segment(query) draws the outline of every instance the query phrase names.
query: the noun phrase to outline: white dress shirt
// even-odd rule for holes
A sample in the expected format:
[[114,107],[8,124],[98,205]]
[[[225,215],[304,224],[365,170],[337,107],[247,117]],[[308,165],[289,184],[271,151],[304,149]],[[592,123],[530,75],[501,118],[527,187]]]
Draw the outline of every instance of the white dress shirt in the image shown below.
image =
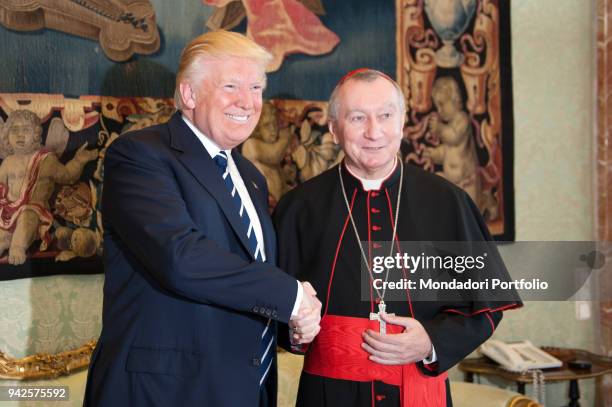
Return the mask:
[[[232,157],[231,150],[224,150],[228,158],[228,165],[229,173],[239,195],[250,219],[262,256],[262,260],[266,261],[266,255],[262,227],[255,208],[241,176]],[[183,114],[181,117],[198,138],[209,154],[214,159],[222,149],[213,141],[209,137],[205,135],[188,119]],[[301,284],[297,281],[298,289],[295,303],[291,315],[292,317],[297,315],[303,294],[303,289]]]

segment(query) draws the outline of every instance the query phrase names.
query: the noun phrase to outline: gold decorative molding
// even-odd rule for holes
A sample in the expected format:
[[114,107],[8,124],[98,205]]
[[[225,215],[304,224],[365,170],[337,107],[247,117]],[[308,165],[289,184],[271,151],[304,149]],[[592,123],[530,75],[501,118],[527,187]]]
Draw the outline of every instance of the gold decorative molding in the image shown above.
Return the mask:
[[79,348],[55,354],[49,354],[41,353],[18,359],[11,358],[4,353],[0,351],[0,379],[17,380],[31,380],[50,379],[65,375],[69,375],[75,371],[87,368],[93,351],[96,345],[97,341],[93,340],[88,342]]
[[542,405],[525,396],[514,396],[508,403],[507,407],[543,407]]

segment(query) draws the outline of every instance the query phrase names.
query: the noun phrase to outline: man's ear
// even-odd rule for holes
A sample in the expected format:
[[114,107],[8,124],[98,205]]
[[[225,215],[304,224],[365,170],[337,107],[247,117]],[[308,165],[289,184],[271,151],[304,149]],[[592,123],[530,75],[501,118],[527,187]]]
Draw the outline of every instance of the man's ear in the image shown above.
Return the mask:
[[329,131],[332,136],[333,140],[333,141],[335,144],[339,144],[339,139],[337,135],[338,128],[337,123],[335,120],[330,120],[328,124]]
[[179,89],[183,106],[187,109],[194,109],[196,105],[196,95],[192,87],[189,83],[185,82],[181,82],[179,85]]

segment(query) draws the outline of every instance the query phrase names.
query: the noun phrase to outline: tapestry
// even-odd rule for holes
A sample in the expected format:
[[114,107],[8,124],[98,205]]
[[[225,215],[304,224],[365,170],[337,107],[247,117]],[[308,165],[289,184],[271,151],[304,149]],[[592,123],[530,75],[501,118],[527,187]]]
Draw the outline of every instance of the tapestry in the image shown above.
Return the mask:
[[48,28],[99,41],[101,48],[109,58],[115,61],[126,61],[136,53],[151,54],[157,51],[160,45],[160,36],[157,28],[153,6],[146,0],[86,0],[58,2],[51,0],[38,0],[27,2],[12,0],[0,0],[0,24],[13,30],[22,31],[35,31]]
[[[330,78],[340,79],[346,67],[322,59],[351,54],[350,68],[362,66],[360,57],[369,58],[364,64],[392,74],[382,61],[391,61],[396,67],[396,78],[404,92],[408,109],[401,148],[403,160],[444,177],[465,190],[477,204],[492,234],[499,240],[512,240],[514,236],[512,153],[512,117],[509,4],[495,0],[397,0],[364,4],[360,16],[371,15],[381,19],[395,18],[395,52],[383,51],[388,25],[357,42],[358,33],[336,18],[343,3],[300,0],[302,15],[312,15],[312,30],[339,34],[340,42],[330,37],[329,49],[333,49],[315,65],[292,55],[289,48],[278,48],[279,61],[284,58],[290,69],[270,75],[268,83],[281,88],[300,81],[285,81],[283,76],[298,66],[309,66],[323,76],[301,77],[307,89],[317,82],[325,83],[325,91],[312,100],[287,94],[275,96],[264,103],[261,119],[253,134],[240,148],[244,156],[251,160],[267,179],[270,192],[269,203],[271,210],[285,192],[339,162],[344,156],[333,142],[327,126],[327,98],[334,87],[327,84]],[[110,143],[127,131],[167,121],[174,111],[170,98],[90,96],[71,97],[42,92],[0,94],[0,280],[63,273],[102,273],[102,225],[100,211],[104,154]],[[230,8],[219,8],[217,20],[224,24],[251,18],[249,1],[241,1],[243,11],[231,18]],[[364,41],[375,37],[376,47],[363,47]],[[222,6],[224,2],[204,0],[201,3]],[[136,61],[124,67],[135,69]]]
[[323,25],[317,15],[325,15],[325,10],[321,0],[269,0],[265,3],[257,0],[244,0],[228,2],[224,0],[202,0],[205,5],[216,7],[215,11],[207,21],[206,25],[211,29],[222,29],[229,30],[237,26],[246,18],[247,22],[246,35],[271,53],[273,58],[266,70],[270,72],[277,71],[281,66],[286,55],[300,53],[311,55],[319,55],[329,53],[340,41],[339,37]]
[[102,251],[102,223],[100,211],[100,200],[102,189],[104,155],[109,145],[122,133],[168,120],[173,111],[172,99],[122,98],[88,96],[72,99],[59,95],[25,94],[0,94],[0,280],[69,273],[87,274],[103,272],[101,257]]
[[252,136],[241,145],[241,153],[252,162],[266,178],[269,190],[269,206],[271,211],[282,195],[299,184],[319,174],[342,160],[343,154],[333,140],[327,125],[327,102],[287,100],[273,100],[264,103],[260,120]]
[[407,98],[408,114],[402,150],[406,161],[442,176],[465,190],[478,206],[492,234],[499,240],[514,240],[513,179],[513,123],[512,104],[509,2],[494,0],[396,0],[397,35],[396,40],[397,62],[397,79]]
[[[58,95],[32,94],[0,94],[0,237],[0,280],[70,273],[86,274],[103,272],[101,257],[103,229],[100,204],[102,189],[104,155],[110,144],[125,133],[168,121],[174,112],[173,99],[84,96],[74,99]],[[269,187],[269,206],[271,211],[283,194],[300,183],[319,174],[341,160],[343,156],[327,129],[327,102],[287,100],[268,100],[263,103],[261,118],[252,136],[238,148],[266,177]]]

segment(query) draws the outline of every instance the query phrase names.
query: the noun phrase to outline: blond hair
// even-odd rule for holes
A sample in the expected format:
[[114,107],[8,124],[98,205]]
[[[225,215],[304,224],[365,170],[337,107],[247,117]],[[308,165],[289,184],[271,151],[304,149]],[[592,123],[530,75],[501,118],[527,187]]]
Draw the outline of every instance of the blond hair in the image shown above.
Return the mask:
[[211,60],[230,57],[246,58],[261,66],[263,71],[273,58],[271,54],[265,49],[244,35],[234,32],[222,30],[214,30],[203,34],[192,40],[184,49],[179,60],[179,66],[176,78],[174,97],[175,107],[180,110],[183,109],[180,91],[179,89],[181,82],[191,82],[192,86],[205,75],[206,60]]

